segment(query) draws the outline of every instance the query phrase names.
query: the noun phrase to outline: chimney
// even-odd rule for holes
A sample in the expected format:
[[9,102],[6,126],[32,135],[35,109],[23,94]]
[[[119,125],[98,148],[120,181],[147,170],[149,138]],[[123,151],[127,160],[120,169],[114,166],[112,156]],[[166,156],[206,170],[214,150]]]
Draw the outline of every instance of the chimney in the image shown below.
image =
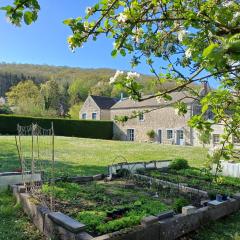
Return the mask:
[[124,100],[123,99],[123,93],[121,93],[120,97],[120,101]]
[[206,95],[208,91],[208,82],[206,81],[203,82],[203,86],[205,93]]
[[202,81],[202,88],[200,92],[201,97],[202,96],[206,95],[209,91],[209,86],[208,81]]

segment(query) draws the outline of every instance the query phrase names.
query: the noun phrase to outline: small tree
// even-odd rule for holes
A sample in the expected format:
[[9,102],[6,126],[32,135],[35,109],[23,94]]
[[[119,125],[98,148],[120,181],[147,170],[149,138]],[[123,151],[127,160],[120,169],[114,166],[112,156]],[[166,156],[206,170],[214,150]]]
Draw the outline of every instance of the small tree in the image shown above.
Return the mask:
[[147,136],[148,136],[150,141],[153,141],[155,137],[156,134],[154,130],[150,130],[147,132]]

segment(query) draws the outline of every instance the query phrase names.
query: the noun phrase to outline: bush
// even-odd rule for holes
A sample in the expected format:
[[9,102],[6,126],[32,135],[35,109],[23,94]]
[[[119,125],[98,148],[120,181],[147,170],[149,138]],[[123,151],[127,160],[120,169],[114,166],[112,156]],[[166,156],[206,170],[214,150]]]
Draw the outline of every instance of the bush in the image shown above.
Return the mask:
[[155,138],[155,131],[154,130],[149,130],[147,133],[147,135],[151,141],[152,140]]
[[5,104],[6,105],[0,105],[0,114],[12,114],[12,111],[9,106]]
[[64,119],[54,118],[45,118],[29,117],[13,115],[0,115],[0,134],[17,134],[17,124],[25,126],[30,124],[35,123],[39,124],[42,128],[50,128],[53,121],[55,135],[62,136],[70,136],[87,138],[106,139],[112,139],[113,133],[113,122],[109,121],[75,120]]
[[119,169],[115,172],[117,172],[118,177],[128,177],[131,173],[131,171],[125,168],[121,168],[123,169]]
[[185,169],[189,168],[188,161],[184,159],[177,159],[173,160],[170,164],[169,168],[171,169],[178,170]]
[[182,209],[182,207],[186,206],[190,203],[184,198],[177,198],[174,202],[173,206],[173,210],[177,213],[181,213]]

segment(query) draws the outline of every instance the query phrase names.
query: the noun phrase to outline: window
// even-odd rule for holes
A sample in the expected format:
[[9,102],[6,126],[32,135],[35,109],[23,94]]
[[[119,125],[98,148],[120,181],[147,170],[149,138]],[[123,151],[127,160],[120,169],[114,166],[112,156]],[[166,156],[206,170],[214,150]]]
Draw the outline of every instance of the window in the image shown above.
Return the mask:
[[144,115],[145,114],[141,113],[139,115],[139,121],[144,121]]
[[92,114],[92,119],[95,120],[96,120],[97,116],[97,113],[95,112],[93,113]]
[[218,134],[213,134],[213,144],[216,144],[220,142],[220,135]]
[[82,114],[82,119],[87,119],[87,114],[85,113]]
[[127,129],[127,140],[130,141],[134,141],[135,136],[134,135],[134,129]]
[[214,116],[213,112],[209,110],[208,112],[207,110],[207,119],[211,120],[215,117]]
[[173,139],[173,130],[169,129],[168,131],[167,129],[167,139]]

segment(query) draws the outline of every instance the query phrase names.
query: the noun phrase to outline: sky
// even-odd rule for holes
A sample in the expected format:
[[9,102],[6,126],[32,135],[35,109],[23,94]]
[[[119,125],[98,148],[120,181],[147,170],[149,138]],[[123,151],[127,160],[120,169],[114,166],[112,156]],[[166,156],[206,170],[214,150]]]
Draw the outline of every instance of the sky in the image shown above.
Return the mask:
[[[67,37],[72,34],[69,27],[63,24],[64,19],[84,16],[86,7],[94,5],[98,0],[39,0],[41,7],[37,21],[29,26],[24,24],[20,27],[14,26],[7,22],[4,11],[0,11],[0,62],[15,63],[45,64],[59,66],[65,66],[85,68],[110,68],[131,71],[130,56],[124,57],[119,55],[116,59],[111,56],[111,52],[113,48],[113,40],[103,37],[99,38],[96,42],[91,41],[85,44],[83,48],[78,48],[73,54],[67,45]],[[149,68],[145,63],[132,70],[139,72],[139,73],[150,74]],[[1,0],[0,7],[12,3],[13,0]],[[216,86],[217,82],[212,82],[212,86]],[[158,64],[163,65],[163,61],[159,61]]]
[[[67,38],[71,33],[70,28],[62,23],[64,19],[81,16],[85,14],[86,7],[93,5],[96,0],[39,0],[41,7],[38,20],[30,26],[23,25],[20,27],[16,27],[7,22],[4,12],[0,12],[0,61],[21,63],[42,64],[88,68],[95,68],[104,67],[116,69],[129,70],[131,67],[129,63],[130,57],[122,57],[112,58],[111,53],[113,46],[113,40],[102,37],[98,41],[85,44],[83,48],[78,48],[74,54],[68,49]],[[149,73],[149,70],[147,66],[141,66],[137,70],[142,73]],[[13,1],[2,0],[0,6],[4,6]]]

